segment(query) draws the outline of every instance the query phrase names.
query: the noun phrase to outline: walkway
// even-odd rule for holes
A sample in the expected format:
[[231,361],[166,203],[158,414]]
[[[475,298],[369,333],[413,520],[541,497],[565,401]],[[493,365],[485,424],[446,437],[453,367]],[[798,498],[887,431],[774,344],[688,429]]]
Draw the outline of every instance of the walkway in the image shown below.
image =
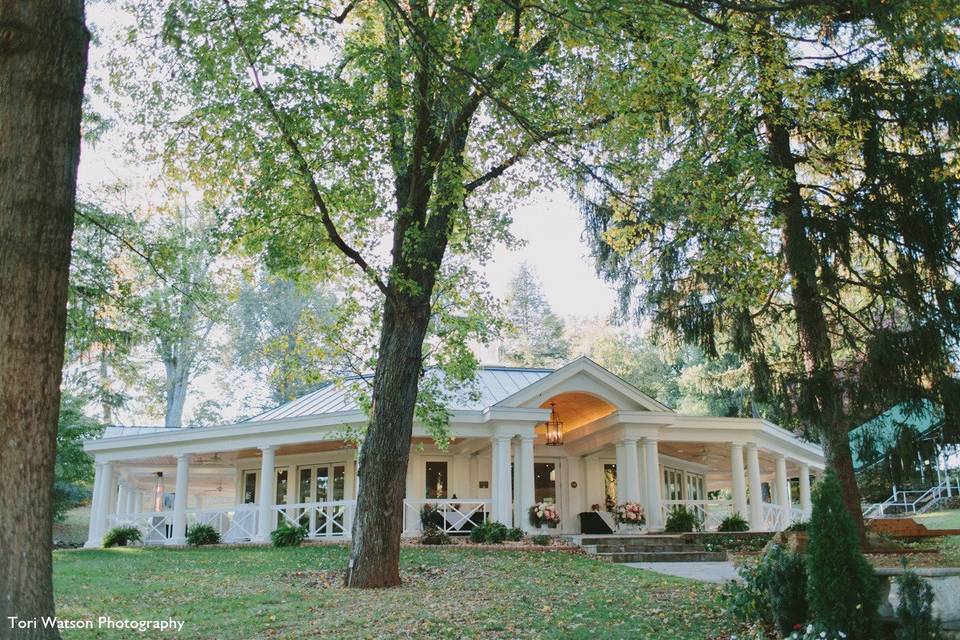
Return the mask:
[[729,561],[721,562],[690,562],[624,563],[627,566],[652,571],[668,575],[714,583],[721,583],[735,579],[737,575],[733,563]]

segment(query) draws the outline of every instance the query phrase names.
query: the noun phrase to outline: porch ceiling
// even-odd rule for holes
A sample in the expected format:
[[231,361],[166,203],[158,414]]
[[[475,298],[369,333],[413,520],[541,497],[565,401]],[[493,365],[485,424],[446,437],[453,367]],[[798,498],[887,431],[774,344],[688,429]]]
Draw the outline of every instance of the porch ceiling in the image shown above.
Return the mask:
[[[710,470],[710,476],[719,480],[725,479],[729,481],[731,468],[730,445],[722,443],[707,443],[662,441],[657,444],[661,454],[707,466]],[[759,448],[758,453],[761,474],[766,476],[775,474],[776,456],[772,453]],[[799,473],[800,465],[788,459],[787,464],[787,475],[793,477]]]
[[[614,405],[602,399],[587,393],[579,392],[566,392],[553,397],[541,404],[540,408],[550,409],[552,402],[556,404],[555,408],[560,420],[564,423],[564,433],[568,432],[617,411]],[[545,434],[545,425],[541,425],[536,428],[537,435]]]

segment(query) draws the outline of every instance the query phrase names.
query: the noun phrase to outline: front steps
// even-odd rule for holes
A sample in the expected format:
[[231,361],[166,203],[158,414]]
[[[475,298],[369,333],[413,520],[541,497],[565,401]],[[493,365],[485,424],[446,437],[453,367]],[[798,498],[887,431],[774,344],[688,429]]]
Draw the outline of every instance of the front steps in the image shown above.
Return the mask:
[[587,554],[599,560],[617,563],[648,562],[714,562],[727,560],[726,551],[708,551],[704,545],[689,542],[682,535],[597,535],[581,536],[577,542]]

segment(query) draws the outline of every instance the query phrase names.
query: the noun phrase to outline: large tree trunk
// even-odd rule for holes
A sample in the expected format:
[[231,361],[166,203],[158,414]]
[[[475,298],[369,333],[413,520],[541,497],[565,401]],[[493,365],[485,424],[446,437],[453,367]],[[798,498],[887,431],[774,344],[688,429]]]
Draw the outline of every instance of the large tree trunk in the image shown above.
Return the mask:
[[422,347],[430,317],[429,296],[412,299],[395,293],[386,300],[376,369],[373,384],[371,417],[359,458],[359,476],[360,488],[352,534],[352,544],[347,579],[349,587],[386,587],[400,585],[399,564],[400,540],[403,527],[403,504],[413,419],[422,367]]
[[828,465],[834,469],[842,486],[844,502],[857,527],[862,545],[866,542],[860,494],[855,475],[849,443],[849,425],[843,411],[841,391],[836,377],[827,322],[818,292],[818,272],[814,246],[808,234],[804,213],[804,204],[796,170],[796,161],[791,150],[790,136],[781,95],[767,95],[765,99],[765,120],[768,131],[770,160],[784,181],[784,190],[774,202],[774,212],[782,221],[782,242],[786,265],[792,279],[792,294],[801,353],[807,378],[803,383],[801,404],[820,434]]
[[65,331],[68,276],[80,142],[80,120],[88,38],[82,0],[32,0],[28,2],[0,2],[0,604],[0,638],[59,638],[55,629],[11,630],[8,615],[30,620],[53,615],[51,548],[52,534],[52,489]]

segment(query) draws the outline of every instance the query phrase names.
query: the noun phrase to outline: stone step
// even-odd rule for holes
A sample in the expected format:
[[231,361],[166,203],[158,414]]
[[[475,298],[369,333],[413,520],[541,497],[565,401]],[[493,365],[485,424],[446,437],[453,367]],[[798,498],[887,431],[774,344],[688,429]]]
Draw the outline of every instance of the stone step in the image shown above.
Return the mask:
[[715,562],[724,561],[728,559],[725,551],[708,552],[704,551],[684,551],[653,553],[632,551],[628,552],[606,553],[596,554],[596,559],[607,562],[618,563],[646,562],[650,563],[663,562]]
[[595,545],[583,545],[583,548],[589,553],[637,552],[657,553],[662,552],[699,551],[699,552],[706,551],[706,547],[702,545],[680,544],[632,545],[607,543]]

